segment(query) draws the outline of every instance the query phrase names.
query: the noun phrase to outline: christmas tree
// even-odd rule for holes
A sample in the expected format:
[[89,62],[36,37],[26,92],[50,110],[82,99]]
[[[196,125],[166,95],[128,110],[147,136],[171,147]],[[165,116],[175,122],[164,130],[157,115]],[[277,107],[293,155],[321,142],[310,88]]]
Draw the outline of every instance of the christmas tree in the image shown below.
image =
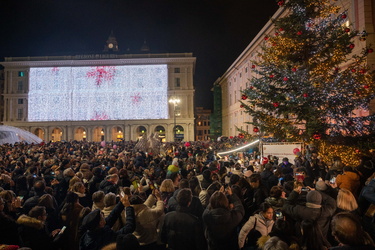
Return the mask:
[[265,35],[258,57],[260,61],[253,61],[252,69],[255,76],[250,81],[250,86],[242,92],[241,106],[253,119],[250,123],[262,132],[271,134],[276,138],[290,141],[316,139],[327,136],[335,137],[340,135],[359,136],[372,133],[374,116],[368,116],[356,117],[353,112],[358,109],[368,109],[369,102],[374,96],[373,72],[370,72],[366,63],[367,55],[373,52],[372,48],[366,47],[364,42],[360,53],[353,53],[355,39],[366,40],[348,24],[347,12],[332,4],[327,0],[289,0],[285,2],[280,0],[278,3],[287,15],[272,21],[274,25],[274,34]]

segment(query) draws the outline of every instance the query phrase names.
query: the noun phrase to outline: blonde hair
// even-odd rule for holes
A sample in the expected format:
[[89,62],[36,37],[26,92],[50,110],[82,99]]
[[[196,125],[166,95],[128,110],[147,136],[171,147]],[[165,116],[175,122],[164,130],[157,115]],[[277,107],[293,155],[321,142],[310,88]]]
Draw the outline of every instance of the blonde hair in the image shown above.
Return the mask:
[[83,181],[77,176],[74,176],[74,177],[70,179],[69,183],[69,187],[68,191],[73,191],[73,186],[76,184],[74,183],[81,182]]
[[84,187],[84,184],[81,182],[77,182],[73,184],[75,185],[72,186],[72,190],[70,191],[76,192],[80,192],[80,188]]
[[337,198],[337,207],[343,210],[348,211],[353,211],[357,209],[358,207],[357,201],[356,200],[353,194],[348,190],[343,188],[339,190]]
[[294,182],[294,186],[293,184],[294,188],[294,189],[300,186],[304,187],[303,186],[303,183],[295,181]]
[[174,182],[170,179],[167,179],[163,180],[163,181],[160,186],[160,192],[174,192],[175,190],[173,183]]

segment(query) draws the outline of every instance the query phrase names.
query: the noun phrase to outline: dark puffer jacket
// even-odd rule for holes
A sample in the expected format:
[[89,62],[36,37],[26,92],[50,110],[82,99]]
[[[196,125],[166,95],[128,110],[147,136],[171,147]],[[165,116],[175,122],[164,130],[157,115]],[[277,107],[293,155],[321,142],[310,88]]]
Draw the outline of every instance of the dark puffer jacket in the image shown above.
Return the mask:
[[229,249],[233,250],[238,249],[238,237],[236,229],[243,217],[245,212],[242,204],[239,198],[234,194],[229,197],[229,202],[233,204],[234,208],[231,210],[222,208],[210,209],[205,210],[202,216],[204,222],[206,226],[206,231],[205,233],[208,245],[208,250],[219,250],[221,249],[225,250]]
[[285,202],[283,208],[283,212],[291,218],[296,222],[300,222],[307,219],[316,221],[322,232],[323,236],[327,236],[330,221],[332,217],[336,210],[336,201],[332,198],[326,194],[320,192],[322,199],[321,208],[316,208],[310,207],[303,205],[298,205],[297,203],[299,195],[296,191],[292,191],[288,198]]
[[195,250],[207,249],[202,225],[199,219],[195,216],[191,214],[189,208],[185,207],[177,206],[176,210],[166,214],[162,230],[161,236],[161,240],[165,243],[167,243],[169,248],[175,250]]

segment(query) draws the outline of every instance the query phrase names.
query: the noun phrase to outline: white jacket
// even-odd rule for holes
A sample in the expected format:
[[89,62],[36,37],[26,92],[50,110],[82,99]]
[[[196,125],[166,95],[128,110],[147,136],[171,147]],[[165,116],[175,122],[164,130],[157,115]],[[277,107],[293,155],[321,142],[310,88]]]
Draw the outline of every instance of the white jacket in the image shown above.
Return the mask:
[[266,220],[260,213],[258,214],[253,215],[255,216],[251,216],[241,229],[238,239],[239,249],[243,248],[246,239],[248,234],[254,227],[255,221],[255,217],[257,220],[255,229],[260,232],[262,236],[266,236],[267,235],[271,232],[274,222],[273,220]]

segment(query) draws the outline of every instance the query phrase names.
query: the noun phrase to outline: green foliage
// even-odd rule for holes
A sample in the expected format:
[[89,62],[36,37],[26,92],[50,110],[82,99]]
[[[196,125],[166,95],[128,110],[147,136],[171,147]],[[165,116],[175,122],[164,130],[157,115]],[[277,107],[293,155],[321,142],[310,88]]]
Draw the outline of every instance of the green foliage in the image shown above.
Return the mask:
[[290,0],[285,3],[280,1],[283,5],[285,16],[272,21],[274,25],[274,34],[265,37],[258,56],[259,60],[254,60],[252,69],[255,76],[250,81],[250,87],[244,90],[241,102],[245,111],[253,117],[251,124],[259,127],[262,132],[273,134],[276,138],[293,141],[300,140],[309,141],[314,133],[333,137],[341,135],[359,136],[370,133],[373,129],[374,116],[368,116],[356,117],[353,112],[358,109],[368,109],[369,102],[374,96],[373,72],[370,72],[366,63],[367,55],[373,51],[362,42],[363,47],[359,53],[353,54],[354,45],[353,40],[358,39],[358,32],[344,24],[348,21],[346,11],[342,11],[327,0]]

